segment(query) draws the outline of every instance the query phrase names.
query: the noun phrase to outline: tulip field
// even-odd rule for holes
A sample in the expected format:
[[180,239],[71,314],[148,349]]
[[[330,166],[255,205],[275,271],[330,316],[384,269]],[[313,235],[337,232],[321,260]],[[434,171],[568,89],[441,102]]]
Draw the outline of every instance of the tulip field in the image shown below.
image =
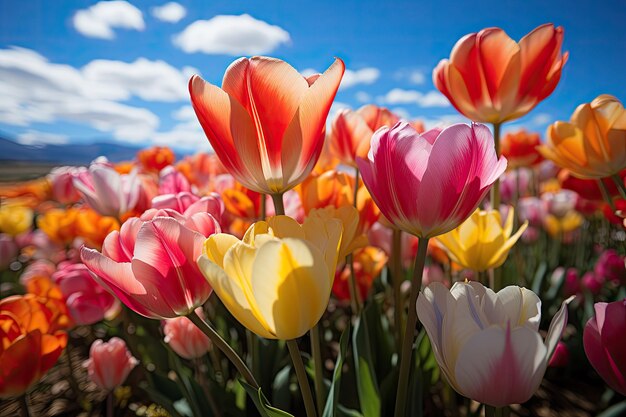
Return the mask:
[[195,116],[214,152],[177,157],[168,146],[149,146],[119,163],[96,154],[89,165],[58,166],[36,180],[0,182],[0,416],[343,417],[626,416],[626,109],[610,91],[578,104],[568,120],[552,120],[545,134],[527,129],[503,130],[551,95],[571,63],[563,45],[564,28],[544,23],[516,41],[498,27],[463,36],[432,71],[434,85],[465,121],[427,129],[421,120],[409,120],[378,104],[330,112],[347,67],[341,57],[331,58],[322,74],[302,74],[286,61],[261,55],[237,59],[225,68],[221,86],[194,75],[189,79],[189,99]]

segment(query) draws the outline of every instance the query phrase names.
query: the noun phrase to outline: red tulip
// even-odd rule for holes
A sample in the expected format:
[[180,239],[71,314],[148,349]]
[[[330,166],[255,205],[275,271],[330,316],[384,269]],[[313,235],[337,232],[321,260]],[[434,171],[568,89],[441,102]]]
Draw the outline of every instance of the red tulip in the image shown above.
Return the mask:
[[311,172],[321,153],[324,141],[326,119],[346,66],[338,58],[324,74],[306,78],[285,62],[277,59],[259,56],[250,58],[242,58],[232,63],[226,71],[221,88],[208,83],[195,74],[191,79],[189,85],[193,108],[214,150],[228,171],[242,184],[255,191],[268,194],[281,194],[301,182]]
[[442,60],[433,71],[433,82],[459,112],[474,121],[497,124],[518,118],[529,112],[541,101],[551,94],[560,80],[562,68],[567,61],[568,53],[561,54],[561,47],[563,40],[563,28],[548,24],[544,24],[523,37],[518,43],[513,40],[500,28],[489,28],[465,36],[459,40],[452,50],[449,60]]

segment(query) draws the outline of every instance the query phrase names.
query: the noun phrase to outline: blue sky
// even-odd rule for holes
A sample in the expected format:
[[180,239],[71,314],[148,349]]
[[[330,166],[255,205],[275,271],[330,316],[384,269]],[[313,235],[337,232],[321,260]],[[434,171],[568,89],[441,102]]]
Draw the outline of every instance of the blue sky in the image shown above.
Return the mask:
[[623,1],[501,1],[457,2],[441,0],[435,2],[399,1],[185,1],[163,8],[167,1],[98,2],[94,1],[0,1],[0,134],[28,144],[112,141],[142,145],[159,144],[187,150],[208,150],[208,145],[190,108],[186,83],[191,73],[198,72],[207,80],[219,85],[225,68],[237,57],[259,54],[282,58],[301,71],[324,70],[336,55],[345,60],[348,70],[333,110],[347,106],[356,108],[367,102],[387,106],[403,116],[424,119],[427,125],[465,121],[432,86],[432,70],[441,58],[447,58],[456,41],[464,35],[491,26],[501,27],[516,40],[540,24],[552,22],[565,28],[564,49],[571,53],[560,83],[553,94],[528,115],[508,128],[524,127],[543,133],[550,121],[568,119],[576,106],[606,92],[626,101],[624,73],[626,66],[626,6]]

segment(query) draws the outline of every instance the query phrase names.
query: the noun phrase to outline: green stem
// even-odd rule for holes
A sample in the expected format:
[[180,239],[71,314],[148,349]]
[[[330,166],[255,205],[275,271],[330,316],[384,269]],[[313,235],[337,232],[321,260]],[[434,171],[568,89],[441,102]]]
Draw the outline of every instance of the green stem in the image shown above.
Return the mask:
[[111,391],[107,394],[106,405],[106,416],[109,417],[113,417],[114,415],[114,404],[113,391]]
[[301,392],[304,401],[307,417],[316,417],[317,415],[307,375],[302,360],[298,346],[296,341],[292,339],[286,341],[287,346],[293,362]]
[[615,183],[622,199],[626,199],[626,187],[624,184],[623,180],[616,174],[615,174],[611,176],[612,179]]
[[315,385],[317,410],[318,414],[321,415],[324,409],[326,400],[326,391],[323,376],[323,367],[321,347],[320,326],[319,321],[310,331],[310,339],[312,355],[314,360],[314,365],[315,377],[314,381]]
[[395,407],[395,417],[403,417],[405,413],[410,372],[413,367],[411,362],[414,341],[415,337],[415,328],[417,321],[416,303],[421,286],[429,239],[427,238],[420,238],[418,244],[418,250],[415,259],[415,263],[411,285],[411,291],[407,319],[402,346],[401,357],[399,367],[399,375],[397,393]]
[[[493,184],[490,197],[491,201],[492,208],[495,210],[499,210],[500,202],[500,182],[499,177]],[[494,142],[496,154],[499,159],[501,154],[500,145],[500,133],[501,123],[493,123],[494,137]]]
[[207,335],[214,345],[218,347],[226,356],[236,368],[246,381],[250,385],[255,389],[258,390],[259,386],[253,375],[243,361],[224,339],[195,312],[193,312],[186,316],[206,335]]
[[361,303],[357,285],[353,259],[353,254],[351,253],[346,256],[346,262],[349,268],[350,273],[349,278],[349,288],[351,304],[351,308],[353,312],[353,314],[359,316],[361,308]]
[[283,193],[278,193],[280,194],[273,194],[271,195],[274,205],[275,211],[275,215],[284,215],[285,213],[283,198]]
[[207,379],[202,371],[202,362],[201,358],[195,358],[194,363],[195,373],[196,379],[206,397],[208,403],[213,415],[216,417],[221,417],[221,414],[209,387]]
[[602,180],[603,179],[598,179],[597,182],[602,195],[604,200],[608,203],[613,213],[617,212],[616,211],[616,208],[612,198],[611,197],[608,189]]
[[27,393],[25,392],[24,394],[19,397],[19,400],[22,412],[23,417],[29,417],[31,416],[29,408],[28,401]]
[[400,353],[402,344],[402,316],[403,306],[401,290],[401,286],[403,279],[401,259],[402,244],[401,235],[401,231],[397,229],[393,229],[392,234],[392,250],[390,267],[391,265],[391,274],[393,285],[394,311],[394,326],[397,351]]
[[[358,289],[354,267],[354,262],[353,253],[347,255],[346,259],[346,263],[348,264],[350,272],[349,279],[349,288],[351,303],[351,307],[353,314],[358,316],[360,314],[361,306],[360,293],[359,295]],[[357,200],[359,180],[360,173],[357,167],[355,170],[355,181],[353,195],[353,207],[357,208]]]

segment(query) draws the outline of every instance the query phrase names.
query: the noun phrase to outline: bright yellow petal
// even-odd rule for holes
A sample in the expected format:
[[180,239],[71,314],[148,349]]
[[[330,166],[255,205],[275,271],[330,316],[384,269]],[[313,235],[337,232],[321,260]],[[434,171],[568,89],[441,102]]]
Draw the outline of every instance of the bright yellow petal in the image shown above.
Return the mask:
[[255,317],[252,312],[245,296],[237,281],[230,278],[226,275],[225,271],[214,263],[210,261],[208,257],[203,255],[198,260],[198,264],[199,268],[217,295],[232,315],[243,325],[261,337],[270,338],[276,338],[272,334],[267,331]]
[[269,327],[279,339],[294,339],[302,336],[319,321],[327,306],[332,288],[329,280],[326,276],[327,271],[323,256],[314,246],[303,240],[290,238],[286,238],[281,241],[269,242],[260,248],[253,267],[252,282],[253,292],[258,304],[259,312],[263,316]]
[[212,262],[221,268],[223,268],[224,262],[224,256],[229,249],[239,241],[234,235],[222,233],[212,235],[204,241],[203,254]]

